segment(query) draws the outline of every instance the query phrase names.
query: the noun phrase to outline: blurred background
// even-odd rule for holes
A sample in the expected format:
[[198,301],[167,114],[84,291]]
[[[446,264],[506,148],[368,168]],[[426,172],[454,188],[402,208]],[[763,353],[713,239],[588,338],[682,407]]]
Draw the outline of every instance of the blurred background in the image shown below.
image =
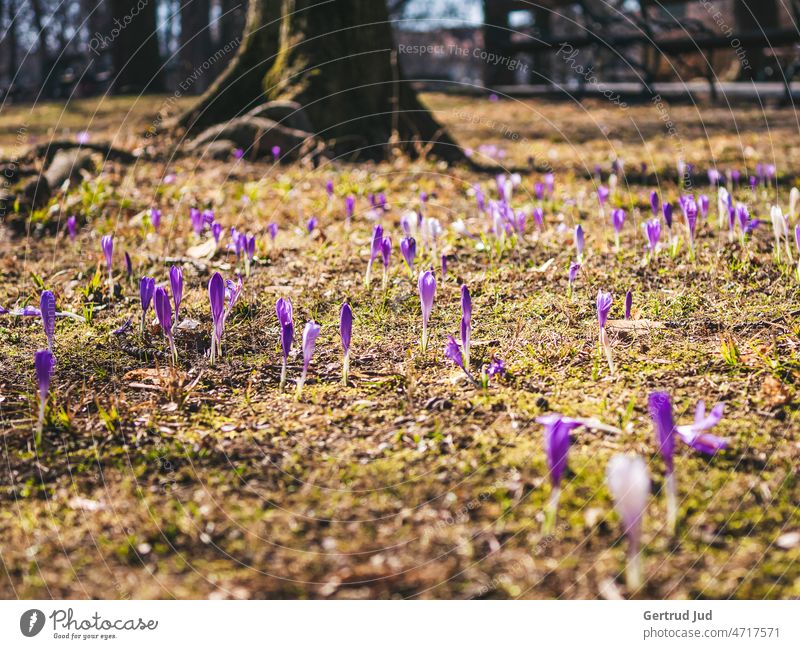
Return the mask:
[[[387,0],[404,74],[439,90],[465,92],[499,88],[509,93],[593,92],[599,83],[614,84],[628,93],[655,82],[704,83],[713,96],[721,84],[736,82],[774,83],[788,97],[798,66],[800,0],[699,0],[684,2],[661,2],[646,0],[571,1],[473,0]],[[7,102],[26,102],[111,94],[179,92],[183,95],[201,94],[223,69],[242,40],[248,0],[0,0],[0,97]]]

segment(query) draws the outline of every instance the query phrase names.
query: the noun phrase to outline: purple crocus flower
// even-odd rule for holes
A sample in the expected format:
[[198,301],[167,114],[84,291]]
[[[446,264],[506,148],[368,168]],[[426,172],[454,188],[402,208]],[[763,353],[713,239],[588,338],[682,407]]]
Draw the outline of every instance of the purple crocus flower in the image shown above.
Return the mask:
[[311,235],[318,225],[318,218],[313,216],[308,219],[306,226],[307,232]]
[[341,307],[340,314],[340,336],[344,353],[343,368],[343,375],[342,380],[345,387],[348,383],[350,359],[350,349],[352,332],[353,318],[352,309],[348,303],[344,302]]
[[568,297],[571,298],[572,297],[573,287],[579,271],[581,267],[581,264],[573,261],[570,264],[568,272]]
[[601,349],[605,354],[611,374],[614,374],[614,365],[611,350],[611,346],[606,331],[605,326],[612,304],[612,296],[610,292],[605,292],[599,289],[596,301],[598,324],[599,322],[599,344]]
[[192,227],[196,235],[199,236],[203,233],[202,232],[206,225],[206,220],[202,212],[196,208],[190,208],[190,219]]
[[255,235],[240,235],[239,238],[244,256],[245,276],[250,277],[251,268],[255,253]]
[[112,271],[113,249],[113,235],[104,235],[101,240],[101,248],[104,255],[108,271],[109,294],[113,297],[113,280]]
[[271,222],[267,227],[268,233],[273,244],[278,234],[279,227],[277,223]]
[[465,362],[460,348],[453,336],[449,336],[444,349],[444,355],[454,363],[458,367],[468,373],[465,367]]
[[710,201],[707,195],[700,195],[698,200],[698,204],[700,211],[701,216],[702,214],[703,219],[707,219],[709,210]]
[[382,250],[383,234],[383,229],[380,225],[376,225],[373,230],[373,234],[371,242],[370,256],[365,277],[365,285],[368,289],[371,282],[372,266],[375,260]]
[[492,378],[496,376],[504,376],[506,371],[505,364],[503,360],[495,356],[493,356],[486,372],[488,377]]
[[349,194],[345,199],[345,203],[346,225],[349,227],[352,217],[354,213],[355,205],[355,196]]
[[69,237],[72,242],[74,242],[76,237],[77,225],[77,221],[76,216],[72,215],[67,218],[66,225]]
[[552,196],[554,192],[554,173],[547,173],[544,177],[544,183],[546,188],[549,195]]
[[157,318],[163,332],[167,338],[169,343],[173,362],[177,362],[177,350],[174,343],[174,338],[172,332],[172,310],[169,296],[163,287],[156,287],[154,295],[154,306]]
[[683,208],[684,216],[686,220],[689,241],[690,253],[693,258],[694,256],[694,240],[697,222],[698,210],[698,206],[694,198],[689,197],[684,203]]
[[423,354],[426,352],[428,341],[428,322],[431,314],[436,288],[436,280],[433,272],[429,270],[420,273],[418,281],[418,289],[421,306],[423,323],[421,343]]
[[650,479],[645,461],[640,456],[617,455],[612,458],[607,467],[606,478],[616,509],[622,520],[625,534],[628,538],[626,581],[628,588],[631,592],[638,590],[642,584],[642,573],[640,547],[642,522],[650,492]]
[[541,207],[535,207],[532,211],[532,215],[535,222],[537,226],[540,230],[543,229],[543,224],[544,226],[543,220],[544,216],[543,211]]
[[625,301],[624,316],[627,321],[631,318],[632,296],[632,293],[629,289],[626,294]]
[[328,180],[325,185],[326,193],[329,199],[333,198],[334,192],[334,184],[332,180]]
[[155,279],[144,275],[140,280],[139,287],[142,312],[140,329],[142,334],[144,335],[146,326],[146,316],[155,292]]
[[222,225],[218,222],[211,223],[211,229],[212,235],[216,244],[218,245],[220,241],[223,231]]
[[172,326],[173,333],[179,324],[179,311],[182,300],[183,286],[183,276],[181,267],[172,265],[169,272],[169,277],[175,311],[174,314],[174,322]]
[[441,256],[441,265],[440,263],[441,270],[442,282],[446,282],[447,270],[447,257],[444,253]]
[[276,145],[272,147],[271,152],[273,157],[276,162],[280,159],[281,152],[281,148]]
[[126,275],[129,279],[133,273],[132,261],[128,251],[125,251],[124,256],[126,271]]
[[596,300],[597,316],[600,329],[604,328],[612,305],[612,294],[609,292],[605,292],[599,289]]
[[583,262],[583,252],[585,243],[584,238],[584,234],[581,225],[577,225],[575,229],[575,243],[577,254],[577,258],[578,262]]
[[293,311],[291,301],[287,298],[279,298],[276,303],[276,312],[281,330],[282,366],[280,384],[280,389],[283,389],[286,379],[286,371],[288,358],[291,348],[294,334]]
[[657,191],[653,190],[650,194],[650,204],[652,213],[654,217],[658,216],[659,202],[659,197]]
[[54,352],[54,338],[56,311],[55,306],[55,299],[53,293],[48,290],[44,290],[40,297],[40,312],[44,330],[48,343],[48,351]]
[[303,354],[303,368],[302,373],[297,385],[297,393],[298,399],[302,394],[303,387],[307,377],[308,368],[315,349],[316,340],[320,332],[321,328],[316,322],[310,321],[305,325],[302,338]]
[[409,271],[409,276],[413,278],[414,268],[414,262],[416,255],[416,240],[412,237],[407,237],[402,239],[400,245],[400,249]]
[[538,417],[536,421],[544,426],[544,445],[552,491],[546,513],[544,534],[550,534],[554,526],[560,494],[560,485],[562,477],[567,465],[571,431],[582,425],[581,421],[576,420],[556,414],[551,414]]
[[672,204],[668,202],[664,202],[662,206],[662,212],[667,228],[671,230],[673,221],[673,209]]
[[612,225],[615,235],[615,249],[620,250],[620,234],[624,225],[626,215],[624,209],[620,208],[615,208],[611,210]]
[[[544,186],[541,182],[537,182],[534,186],[534,194],[536,199],[541,201],[544,196]],[[477,192],[476,195],[477,198]],[[480,208],[480,203],[479,206]]]
[[34,362],[37,379],[39,399],[40,403],[37,438],[36,437],[37,445],[40,440],[44,422],[45,408],[53,370],[55,363],[55,358],[50,349],[43,349],[35,352],[34,358]]
[[392,246],[390,237],[384,237],[381,242],[381,254],[383,266],[383,273],[382,285],[385,290],[388,283],[388,271],[390,263]]
[[602,208],[606,203],[610,195],[610,191],[608,187],[603,185],[600,185],[597,190],[597,195],[599,203]]
[[212,330],[210,356],[210,363],[213,365],[217,356],[221,356],[221,339],[223,332],[224,324],[223,315],[224,317],[225,285],[222,276],[216,271],[210,280],[208,286],[208,290],[213,329]]
[[649,256],[651,259],[655,256],[661,233],[661,224],[659,219],[655,218],[644,223],[643,226],[647,238],[648,244]]
[[706,417],[704,401],[698,402],[694,423],[689,425],[675,426],[672,413],[672,407],[669,395],[664,392],[654,392],[650,394],[648,402],[650,414],[654,424],[659,451],[665,463],[667,510],[667,518],[670,529],[674,533],[677,517],[677,499],[673,455],[676,434],[687,445],[703,453],[712,455],[728,446],[727,440],[706,432],[721,421],[724,406],[718,403]]
[[464,358],[464,363],[468,369],[470,365],[470,354],[472,305],[471,294],[466,284],[461,285],[461,307],[462,311],[461,328],[461,340]]

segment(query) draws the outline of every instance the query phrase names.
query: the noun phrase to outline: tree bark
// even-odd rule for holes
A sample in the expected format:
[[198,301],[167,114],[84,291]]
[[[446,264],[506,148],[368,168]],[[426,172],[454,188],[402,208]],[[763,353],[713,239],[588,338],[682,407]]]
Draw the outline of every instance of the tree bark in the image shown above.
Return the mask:
[[[180,37],[180,74],[183,79],[192,75],[195,69],[208,59],[211,53],[211,36],[209,28],[210,14],[210,0],[193,0],[184,4],[180,11],[181,28]],[[200,94],[210,85],[210,79],[208,74],[197,75],[197,77],[190,89],[191,94]]]
[[34,27],[37,33],[39,62],[40,70],[40,86],[42,95],[47,96],[51,94],[52,83],[51,74],[51,60],[47,46],[48,28],[44,23],[44,18],[41,0],[31,0],[31,6],[33,11]]
[[8,23],[6,30],[6,46],[7,66],[6,71],[9,85],[8,91],[13,97],[13,89],[14,79],[17,72],[17,22],[14,18],[16,13],[16,4],[15,0],[6,0],[6,14]]
[[[754,32],[758,33],[762,30],[767,30],[778,27],[778,9],[775,0],[736,0],[734,4],[734,15],[736,23],[736,31],[740,33]],[[743,63],[738,78],[757,81],[766,80],[765,71],[771,61],[773,67],[772,76],[779,75],[780,66],[774,55],[765,55],[764,46],[753,46],[745,48],[746,68]]]
[[251,108],[263,100],[291,100],[300,103],[316,134],[323,140],[336,142],[340,154],[343,148],[361,156],[384,157],[391,145],[413,152],[427,146],[438,155],[450,159],[460,159],[464,156],[431,114],[419,101],[411,85],[400,75],[386,5],[383,0],[334,0],[324,3],[314,0],[252,0],[243,42],[239,54],[228,70],[183,122],[190,130],[227,120]]
[[158,45],[156,6],[156,0],[110,0],[112,28],[106,38],[111,39],[112,57],[115,71],[114,90],[118,93],[150,93],[164,91],[162,68],[162,63]]

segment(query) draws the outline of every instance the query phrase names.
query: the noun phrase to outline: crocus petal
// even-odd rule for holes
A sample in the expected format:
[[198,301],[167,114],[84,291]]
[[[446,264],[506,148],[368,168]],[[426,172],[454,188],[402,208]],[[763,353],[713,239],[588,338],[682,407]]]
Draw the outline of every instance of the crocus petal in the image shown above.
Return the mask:
[[607,467],[606,477],[608,486],[614,501],[615,507],[623,522],[626,534],[638,535],[641,519],[644,513],[650,493],[650,480],[645,461],[640,456],[618,455],[611,459]]
[[610,292],[605,292],[599,289],[596,300],[597,314],[599,325],[602,329],[605,325],[612,305],[612,296]]
[[464,369],[464,363],[462,353],[460,348],[453,336],[449,336],[444,349],[444,355],[448,358],[459,368]]
[[351,342],[353,318],[352,310],[349,304],[346,302],[342,304],[340,312],[340,337],[345,354],[349,350]]
[[48,347],[52,352],[54,335],[56,314],[55,305],[55,298],[51,291],[46,290],[42,292],[40,299],[40,309],[43,326],[48,342]]
[[666,467],[666,473],[670,475],[673,471],[674,440],[675,428],[672,413],[672,408],[669,395],[664,392],[654,392],[649,395],[648,404],[650,415],[654,425],[659,452],[662,456]]
[[305,325],[303,333],[303,343],[304,369],[307,369],[310,363],[315,348],[316,340],[322,327],[313,321],[310,321]]
[[55,357],[49,349],[43,349],[35,352],[34,359],[35,368],[37,379],[39,395],[42,401],[46,400],[47,394],[50,384],[52,372],[55,364]]

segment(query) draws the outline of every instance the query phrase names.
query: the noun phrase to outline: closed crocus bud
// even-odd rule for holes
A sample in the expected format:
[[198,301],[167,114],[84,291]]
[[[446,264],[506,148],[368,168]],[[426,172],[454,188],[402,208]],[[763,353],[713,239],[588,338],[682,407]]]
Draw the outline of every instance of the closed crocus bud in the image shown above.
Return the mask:
[[69,237],[72,242],[74,242],[76,237],[77,229],[77,218],[73,215],[68,217],[66,224]]
[[210,361],[213,366],[216,358],[221,355],[221,341],[224,325],[224,316],[225,284],[220,273],[216,272],[212,276],[209,282],[208,287],[209,300],[212,319],[212,330],[210,356]]
[[631,318],[632,296],[632,293],[629,289],[626,294],[625,301],[625,314],[624,316],[627,321]]
[[294,331],[293,318],[293,310],[291,301],[287,298],[279,298],[276,303],[276,314],[279,322],[280,330],[280,337],[282,352],[282,366],[280,382],[280,389],[283,389],[286,379],[287,363],[293,340]]
[[370,249],[370,256],[365,276],[365,286],[369,288],[371,282],[372,266],[376,258],[381,254],[383,238],[383,228],[379,225],[374,226]]
[[566,468],[569,448],[571,431],[582,425],[581,421],[576,420],[556,414],[552,414],[539,417],[535,420],[544,426],[544,444],[552,492],[545,520],[545,533],[548,534],[552,532],[554,526],[560,494],[560,485],[563,474]]
[[409,272],[409,276],[413,278],[414,266],[414,262],[416,255],[416,240],[412,237],[407,237],[401,240],[400,247],[402,255],[407,265]]
[[109,293],[113,298],[113,278],[112,274],[113,270],[112,266],[113,256],[113,235],[104,235],[101,240],[101,248],[105,258],[108,272]]
[[151,224],[156,232],[158,232],[160,228],[161,221],[162,215],[162,210],[155,208],[151,208],[149,213],[150,219]]
[[659,197],[657,192],[654,189],[650,194],[650,204],[652,213],[654,217],[658,216],[659,201]]
[[390,264],[392,243],[390,237],[384,237],[381,242],[381,250],[380,248],[383,266],[383,280],[382,284],[385,289],[388,281],[388,269]]
[[471,324],[472,312],[472,302],[470,293],[468,288],[465,284],[461,286],[461,306],[462,310],[461,329],[461,339],[465,366],[469,369],[470,363],[470,347],[472,323]]
[[278,233],[279,227],[277,223],[271,222],[267,227],[268,233],[272,242],[274,242],[276,238]]
[[55,363],[55,358],[52,352],[48,349],[35,351],[34,360],[35,370],[37,379],[39,399],[40,403],[38,426],[36,442],[40,443],[44,419],[46,402],[51,380],[52,373]]
[[277,145],[272,147],[271,151],[273,158],[276,162],[279,161],[281,153],[281,148]]
[[800,201],[800,189],[797,187],[793,187],[790,191],[789,198],[789,215],[792,220],[794,220],[797,214],[797,208]]
[[316,340],[320,332],[321,328],[316,322],[310,321],[305,325],[302,338],[303,356],[303,368],[302,373],[297,385],[297,393],[298,399],[302,394],[303,387],[307,377],[308,368],[315,349]]
[[626,575],[627,587],[632,591],[638,590],[643,584],[640,549],[642,523],[650,492],[650,479],[645,461],[640,456],[618,455],[612,458],[607,467],[606,480],[617,512],[622,520],[625,534],[628,540]]
[[580,263],[583,259],[584,244],[585,245],[583,229],[580,225],[577,225],[575,229],[575,243],[577,254],[577,258]]
[[421,344],[423,353],[427,351],[428,337],[428,322],[431,314],[436,288],[436,282],[435,277],[432,271],[426,271],[419,274],[418,289],[421,306],[423,323]]
[[345,206],[346,224],[349,226],[352,217],[354,213],[355,205],[355,197],[349,194],[345,199]]
[[599,203],[602,208],[606,203],[609,197],[610,193],[609,188],[603,185],[600,185],[597,190],[597,195]]
[[164,334],[167,338],[169,343],[173,362],[177,362],[177,354],[172,333],[172,310],[169,296],[164,288],[156,287],[154,295],[154,306],[158,321]]
[[169,277],[175,311],[174,315],[173,332],[179,323],[179,311],[182,300],[183,286],[183,276],[181,267],[172,265],[169,272]]
[[142,334],[144,334],[146,325],[146,316],[155,292],[155,279],[143,275],[139,284],[141,308],[142,308],[141,327],[140,327]]
[[53,293],[48,290],[44,290],[40,297],[40,310],[43,327],[48,343],[48,351],[54,352],[54,338],[56,311],[55,306],[55,299]]
[[349,304],[346,302],[342,304],[340,312],[340,336],[344,353],[343,370],[343,378],[342,376],[343,385],[347,386],[349,374],[351,336],[352,336],[353,315],[352,310]]

